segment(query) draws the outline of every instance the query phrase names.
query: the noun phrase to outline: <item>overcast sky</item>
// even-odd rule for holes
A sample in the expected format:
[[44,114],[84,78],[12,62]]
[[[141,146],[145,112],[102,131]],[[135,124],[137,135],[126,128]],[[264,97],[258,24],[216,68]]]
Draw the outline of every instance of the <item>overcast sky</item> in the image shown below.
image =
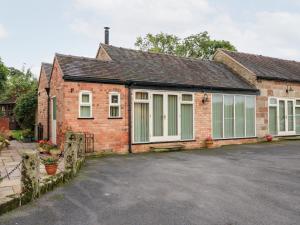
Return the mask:
[[140,0],[0,0],[0,56],[6,65],[20,68],[24,65],[38,75],[41,62],[52,62],[55,52],[91,57],[95,57],[99,43],[104,41],[103,26],[110,26],[110,43],[116,46],[133,48],[136,37],[145,35],[147,33],[155,33],[162,32],[174,34],[182,37],[204,31],[208,31],[212,38],[228,40],[237,47],[239,51],[296,60],[300,61],[300,0],[254,0],[250,1],[230,0]]

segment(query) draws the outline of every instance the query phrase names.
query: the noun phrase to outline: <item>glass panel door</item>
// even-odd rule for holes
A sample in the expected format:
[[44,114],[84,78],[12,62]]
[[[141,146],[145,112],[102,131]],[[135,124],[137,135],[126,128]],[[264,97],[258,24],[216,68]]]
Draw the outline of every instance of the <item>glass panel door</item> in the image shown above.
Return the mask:
[[177,136],[178,134],[178,96],[176,95],[168,95],[168,136]]
[[295,102],[294,100],[280,99],[279,102],[279,135],[294,135],[296,134],[295,127]]
[[287,108],[288,106],[287,111],[288,112],[287,114],[288,118],[287,116],[288,123],[287,121],[288,127],[288,131],[292,131],[296,130],[294,128],[294,102],[292,101],[287,101]]
[[153,94],[153,136],[156,137],[163,136],[164,126],[163,121],[164,123],[164,116],[163,105],[164,107],[163,99],[163,95],[161,94]]

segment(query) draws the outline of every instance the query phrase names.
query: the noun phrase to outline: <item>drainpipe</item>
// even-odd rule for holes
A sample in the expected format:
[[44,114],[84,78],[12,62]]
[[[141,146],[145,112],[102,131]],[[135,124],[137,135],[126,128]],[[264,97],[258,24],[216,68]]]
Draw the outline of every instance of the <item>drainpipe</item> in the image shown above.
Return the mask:
[[132,106],[131,108],[132,102],[131,95],[132,91],[131,93],[131,87],[132,83],[131,82],[128,86],[128,152],[131,153],[132,153],[132,130],[131,126],[132,116],[131,110]]
[[47,95],[47,140],[49,140],[50,128],[49,124],[50,126],[50,88],[48,87],[46,88],[45,88]]

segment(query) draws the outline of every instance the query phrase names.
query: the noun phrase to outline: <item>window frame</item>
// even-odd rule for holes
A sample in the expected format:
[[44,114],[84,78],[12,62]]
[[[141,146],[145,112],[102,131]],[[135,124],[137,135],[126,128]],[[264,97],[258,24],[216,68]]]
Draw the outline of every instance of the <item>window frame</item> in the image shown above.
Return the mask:
[[[269,121],[270,107],[276,107],[277,116],[276,120],[277,130],[277,134],[273,136],[279,136],[277,137],[284,136],[290,136],[297,135],[296,130],[296,108],[300,107],[300,105],[297,105],[297,100],[299,101],[300,99],[296,97],[281,97],[269,96],[268,99],[268,133],[270,133],[269,126]],[[280,131],[279,111],[279,110],[279,101],[285,101],[283,102],[293,101],[293,113],[294,131],[288,131],[288,128],[285,132]],[[276,99],[276,104],[274,103],[275,104],[270,103],[270,99],[273,99],[271,98]],[[285,104],[285,113],[287,116],[287,111],[286,106]]]
[[[213,100],[213,95],[221,95],[222,97],[222,114],[223,112],[222,119],[222,137],[220,138],[214,138],[213,135],[213,103],[211,100],[211,124],[212,136],[213,140],[225,140],[240,139],[255,138],[257,137],[256,116],[257,118],[256,111],[256,95],[238,94],[233,94],[221,93],[215,92],[217,93],[212,93],[212,95],[211,99]],[[224,134],[225,130],[224,129],[224,96],[233,96],[233,116],[234,114],[233,121],[233,125],[234,131],[233,129],[234,136],[232,137],[226,137],[225,139]],[[244,129],[245,136],[243,137],[236,137],[236,126],[235,103],[236,102],[235,100],[236,96],[239,96],[244,97],[244,104],[245,122],[244,120],[245,126],[245,131]],[[246,121],[247,117],[246,106],[246,101],[247,97],[253,97],[254,99],[254,125],[255,123],[254,130],[254,136],[246,136],[247,130]]]
[[[134,118],[134,103],[145,103],[149,104],[149,142],[136,142],[134,139],[134,119],[131,123],[132,133],[132,143],[135,144],[152,143],[169,142],[191,141],[195,140],[195,102],[194,104],[195,98],[195,92],[169,91],[157,90],[141,89],[137,89],[132,91],[132,95],[131,114],[132,118]],[[163,121],[164,125],[163,136],[159,136],[159,138],[154,137],[153,134],[153,94],[162,94],[164,101],[167,99],[167,102],[164,102],[163,112],[166,117]],[[192,139],[181,139],[181,104],[191,104],[193,108],[193,135]],[[168,95],[177,95],[177,107],[178,113],[177,117],[178,121],[177,120],[178,125],[177,129],[178,129],[178,136],[169,136],[168,134]],[[139,92],[148,93],[148,99],[136,99],[136,93]],[[192,101],[182,101],[182,94],[187,94],[192,95]]]
[[[109,103],[108,118],[121,118],[121,96],[119,92],[109,92]],[[119,111],[118,110],[119,114],[118,116],[111,116],[111,107],[118,107]],[[118,96],[118,103],[112,103],[112,96]]]
[[[88,119],[93,118],[93,105],[92,101],[93,102],[92,98],[93,98],[92,92],[87,90],[81,90],[79,93],[79,113],[78,118],[83,119]],[[81,116],[81,106],[89,106],[90,108],[90,116],[88,117]],[[82,95],[85,95],[83,94],[88,94],[89,96],[89,102],[87,103],[83,103],[82,100]]]

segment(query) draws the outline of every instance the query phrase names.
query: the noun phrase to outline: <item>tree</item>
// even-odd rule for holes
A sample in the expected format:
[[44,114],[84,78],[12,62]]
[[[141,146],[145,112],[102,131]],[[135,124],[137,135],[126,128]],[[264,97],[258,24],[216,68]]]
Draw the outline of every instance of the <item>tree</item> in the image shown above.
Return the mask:
[[16,107],[15,105],[14,111],[17,121],[22,129],[32,129],[34,128],[35,120],[35,115],[37,104],[37,89],[34,87],[26,93],[19,97],[16,102]]
[[33,75],[29,69],[25,72],[19,70],[14,68],[9,68],[9,72],[4,95],[4,98],[9,99],[16,99],[31,90],[36,88],[37,86],[37,81],[33,76]]
[[135,43],[135,45],[138,49],[151,52],[172,54],[179,56],[199,58],[204,59],[208,59],[215,53],[218,48],[221,48],[233,51],[236,51],[236,49],[229,41],[219,40],[212,40],[209,35],[207,31],[193,35],[191,35],[183,39],[178,38],[177,36],[163,33],[160,33],[155,35],[151,34],[147,34],[145,38],[138,37]]
[[[6,82],[9,71],[9,70],[4,64],[1,59],[0,57],[0,92],[3,93],[1,92],[5,90],[4,89]],[[1,95],[0,97],[1,99]]]
[[135,44],[140,50],[153,52],[155,53],[159,53],[176,54],[176,50],[177,50],[180,43],[180,39],[174,35],[164,34],[165,33],[160,33],[155,35],[151,34],[147,34],[146,37],[142,38],[143,37],[138,37]]

